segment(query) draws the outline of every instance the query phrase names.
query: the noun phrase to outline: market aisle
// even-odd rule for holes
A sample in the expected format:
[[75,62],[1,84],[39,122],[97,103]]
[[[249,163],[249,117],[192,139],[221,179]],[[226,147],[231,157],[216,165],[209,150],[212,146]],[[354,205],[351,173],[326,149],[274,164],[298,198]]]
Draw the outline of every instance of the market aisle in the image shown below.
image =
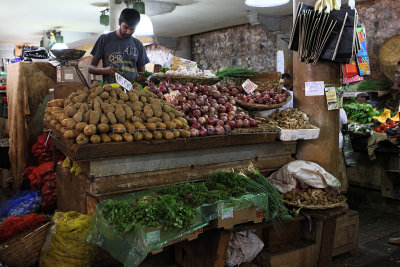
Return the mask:
[[[354,196],[354,200],[358,199],[358,201],[353,201],[349,199],[350,207],[355,210],[359,211],[359,233],[358,250],[338,256],[333,259],[333,267],[354,266],[383,266],[387,267],[396,266],[400,266],[400,245],[392,245],[387,242],[390,237],[400,237],[400,206],[398,201],[383,202],[379,202],[380,198],[377,193],[360,189],[352,189],[357,191],[356,196],[363,191],[369,195],[369,199],[365,201]],[[375,204],[367,203],[374,200]]]

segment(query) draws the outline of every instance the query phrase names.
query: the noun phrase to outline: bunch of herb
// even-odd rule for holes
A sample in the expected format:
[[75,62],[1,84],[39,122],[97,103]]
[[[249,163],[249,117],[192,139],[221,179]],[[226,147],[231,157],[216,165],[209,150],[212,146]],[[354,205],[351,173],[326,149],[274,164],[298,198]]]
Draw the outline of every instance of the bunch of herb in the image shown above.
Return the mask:
[[107,221],[114,229],[117,236],[123,235],[133,229],[135,222],[135,215],[131,205],[127,202],[109,199],[105,201],[102,205],[102,209],[101,211],[103,216]]
[[248,78],[252,77],[258,74],[258,71],[244,68],[230,67],[227,68],[219,70],[216,74],[217,77],[222,78],[239,78],[243,77]]
[[168,67],[161,67],[160,70],[160,72],[165,73],[170,70]]
[[141,75],[142,76],[147,79],[149,77],[153,74],[153,73],[146,70],[142,72]]
[[208,190],[220,190],[228,192],[228,194],[232,197],[239,197],[243,195],[246,191],[245,188],[245,184],[238,173],[232,172],[217,172],[212,174],[211,174],[204,183]]
[[361,104],[357,102],[353,102],[349,104],[344,104],[343,107],[346,112],[347,117],[351,120],[354,121],[359,122],[364,124],[371,121],[373,116],[379,116],[380,114],[378,110],[374,109],[371,105],[367,104]]

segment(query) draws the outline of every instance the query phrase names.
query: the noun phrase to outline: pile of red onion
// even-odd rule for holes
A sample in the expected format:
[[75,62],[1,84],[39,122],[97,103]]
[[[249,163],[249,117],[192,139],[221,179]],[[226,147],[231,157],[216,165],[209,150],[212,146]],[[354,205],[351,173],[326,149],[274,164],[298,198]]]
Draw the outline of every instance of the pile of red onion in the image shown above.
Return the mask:
[[230,85],[228,86],[219,88],[219,90],[223,93],[228,94],[241,101],[249,103],[262,104],[268,105],[284,103],[286,100],[289,93],[286,90],[279,94],[274,91],[263,91],[265,92],[256,91],[252,94],[248,94],[244,91],[242,87],[238,88],[233,87],[235,86]]
[[237,112],[236,102],[229,99],[221,93],[215,85],[210,86],[206,85],[194,85],[190,83],[185,85],[177,84],[171,84],[167,85],[165,82],[161,82],[158,88],[154,86],[149,86],[148,90],[156,94],[163,99],[163,94],[177,90],[181,93],[177,98],[172,101],[178,111],[181,111],[185,119],[189,122],[191,135],[194,136],[221,135],[229,132],[236,128],[241,128],[258,127],[257,121],[251,118],[243,112]]

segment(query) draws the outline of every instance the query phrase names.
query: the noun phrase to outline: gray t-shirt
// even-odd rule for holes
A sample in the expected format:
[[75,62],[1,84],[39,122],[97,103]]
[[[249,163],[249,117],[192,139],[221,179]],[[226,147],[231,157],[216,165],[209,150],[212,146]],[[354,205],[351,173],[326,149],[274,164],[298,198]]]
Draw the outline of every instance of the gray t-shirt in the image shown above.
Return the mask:
[[[123,72],[123,76],[130,81],[133,81],[137,76],[137,67],[143,66],[150,62],[147,56],[147,54],[142,43],[137,39],[133,37],[126,39],[120,39],[114,31],[109,33],[100,35],[93,48],[90,54],[103,61],[103,67],[107,67],[110,66],[115,68],[119,71]],[[114,83],[116,79],[104,74],[103,80],[109,83]]]

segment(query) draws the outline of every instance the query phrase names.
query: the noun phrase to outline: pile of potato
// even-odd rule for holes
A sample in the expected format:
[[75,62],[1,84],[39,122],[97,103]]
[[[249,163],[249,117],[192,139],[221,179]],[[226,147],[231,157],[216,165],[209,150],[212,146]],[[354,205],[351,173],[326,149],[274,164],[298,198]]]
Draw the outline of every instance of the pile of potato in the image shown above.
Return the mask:
[[95,82],[88,88],[74,92],[65,99],[58,99],[48,102],[44,119],[50,123],[50,125],[63,134],[65,138],[72,139],[76,139],[77,144],[83,144],[92,143],[96,144],[101,142],[106,143],[113,141],[118,142],[125,141],[127,142],[156,139],[154,140],[165,139],[170,140],[180,137],[186,138],[190,137],[189,127],[187,121],[183,118],[181,113],[175,109],[173,105],[166,101],[158,99],[156,95],[150,92],[142,90],[136,87],[132,91],[126,92],[120,87],[114,87],[109,84],[102,86]]

